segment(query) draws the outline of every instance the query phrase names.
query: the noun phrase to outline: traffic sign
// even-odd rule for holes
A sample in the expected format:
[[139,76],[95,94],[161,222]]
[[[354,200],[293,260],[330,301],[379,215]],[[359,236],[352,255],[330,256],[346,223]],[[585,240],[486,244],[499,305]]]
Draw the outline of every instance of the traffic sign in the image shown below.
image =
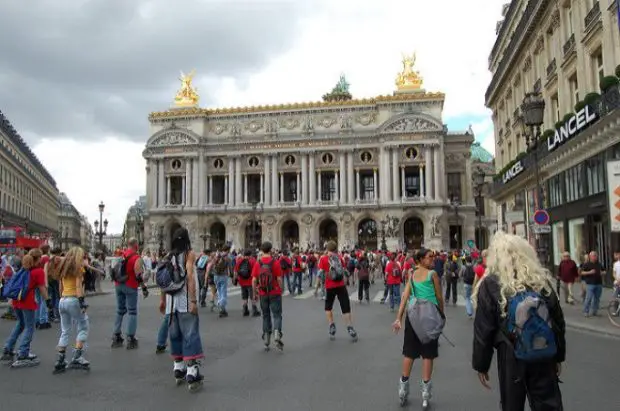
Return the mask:
[[548,225],[534,225],[533,228],[533,232],[536,234],[547,234],[551,232],[551,227]]
[[546,210],[536,210],[534,214],[533,219],[536,225],[546,225],[549,223],[550,219],[549,215]]

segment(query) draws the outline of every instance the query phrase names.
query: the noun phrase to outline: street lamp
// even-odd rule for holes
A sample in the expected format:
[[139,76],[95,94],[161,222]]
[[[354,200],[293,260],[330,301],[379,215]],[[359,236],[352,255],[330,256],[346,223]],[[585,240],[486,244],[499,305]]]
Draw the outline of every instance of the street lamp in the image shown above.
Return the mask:
[[387,226],[389,220],[389,216],[388,216],[380,221],[381,225],[381,250],[384,252],[388,251],[387,250],[386,237],[386,230],[385,232],[386,224]]
[[203,243],[203,251],[206,250],[207,246],[206,248],[207,240],[211,239],[210,238],[210,234],[208,234],[206,228],[204,228],[203,232],[204,233],[199,236],[202,239]]
[[[522,115],[521,122],[522,133],[525,138],[528,151],[534,153],[534,167],[536,183],[535,200],[535,210],[542,210],[544,205],[542,187],[539,173],[538,152],[541,133],[541,128],[544,118],[545,101],[540,93],[526,93],[525,97],[521,106]],[[536,250],[541,262],[545,264],[546,256],[546,251],[541,246],[541,239],[540,234],[536,234]]]
[[164,228],[163,226],[159,226],[158,238],[159,240],[159,256],[161,259],[164,255],[164,247],[163,240],[164,236],[163,234]]
[[452,195],[450,199],[450,205],[451,207],[454,211],[457,225],[457,229],[455,235],[454,234],[454,239],[456,243],[456,250],[460,250],[461,247],[460,240],[461,229],[459,213],[458,212],[461,205],[461,203],[458,196],[454,195]]
[[252,209],[251,218],[247,222],[248,227],[250,236],[249,247],[254,249],[258,246],[260,229],[261,229],[262,221],[257,215],[257,208],[258,202],[252,202]]
[[[100,249],[104,248],[102,247],[103,243],[102,244],[103,236],[107,234],[106,233],[108,223],[107,219],[103,220],[103,212],[105,208],[105,204],[101,201],[98,207],[100,214],[100,218],[94,222],[94,224],[96,231],[96,235],[98,236],[99,240],[99,245]],[[103,222],[102,224],[100,223],[102,220]]]
[[482,216],[484,212],[484,205],[482,196],[484,187],[486,174],[482,168],[479,168],[475,174],[474,177],[475,192],[477,201],[477,205],[476,209],[478,220],[478,228],[477,226],[478,236],[477,245],[480,249],[484,249],[482,230]]
[[136,226],[135,230],[136,232],[136,236],[138,240],[139,247],[142,248],[143,244],[143,237],[142,235],[144,227],[144,218],[140,209],[137,209],[135,217]]

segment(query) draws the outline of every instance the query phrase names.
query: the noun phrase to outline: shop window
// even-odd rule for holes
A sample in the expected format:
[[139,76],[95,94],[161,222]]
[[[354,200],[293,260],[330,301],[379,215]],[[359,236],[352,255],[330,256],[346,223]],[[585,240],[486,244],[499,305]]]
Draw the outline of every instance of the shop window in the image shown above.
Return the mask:
[[549,207],[556,207],[563,204],[563,198],[562,181],[563,183],[562,174],[551,177],[548,181],[549,203]]
[[578,219],[573,219],[568,222],[569,240],[569,251],[572,259],[579,265],[582,261],[584,256],[587,252],[586,244],[585,243],[586,238],[585,231],[585,221],[582,217]]
[[572,202],[580,199],[584,197],[584,167],[583,163],[580,164],[565,171],[565,176],[566,202]]
[[587,183],[588,195],[594,195],[605,191],[605,166],[602,155],[597,155],[597,156],[586,161],[586,175]]
[[552,225],[552,230],[553,252],[553,263],[557,266],[561,260],[562,253],[566,250],[565,238],[564,223],[563,221],[556,223]]
[[447,173],[447,182],[448,196],[451,201],[461,201],[461,173]]

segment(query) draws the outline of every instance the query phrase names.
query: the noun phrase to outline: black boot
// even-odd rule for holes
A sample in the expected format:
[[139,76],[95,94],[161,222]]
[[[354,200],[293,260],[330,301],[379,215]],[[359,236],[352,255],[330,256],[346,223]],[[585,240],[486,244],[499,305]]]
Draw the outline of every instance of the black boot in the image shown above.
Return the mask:
[[253,305],[252,308],[252,316],[255,317],[260,317],[261,315],[260,311],[257,309],[256,305]]
[[128,350],[137,349],[138,347],[138,341],[135,337],[131,336],[128,336],[128,342],[126,347]]
[[118,348],[122,347],[124,343],[124,339],[122,338],[121,334],[115,334],[112,339],[112,343],[111,347],[114,348]]
[[68,365],[65,358],[65,351],[60,351],[57,356],[57,360],[54,367],[54,373],[60,373],[65,371]]
[[250,314],[250,312],[249,312],[247,304],[244,304],[243,307],[243,317],[248,317]]

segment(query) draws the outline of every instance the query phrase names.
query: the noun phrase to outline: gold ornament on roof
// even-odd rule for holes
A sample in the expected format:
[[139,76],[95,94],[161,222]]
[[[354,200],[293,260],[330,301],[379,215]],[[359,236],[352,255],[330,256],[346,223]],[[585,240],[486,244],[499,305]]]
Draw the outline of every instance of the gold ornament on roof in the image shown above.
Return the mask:
[[178,91],[176,95],[174,100],[177,107],[194,107],[198,106],[200,96],[197,92],[197,88],[192,85],[192,82],[195,75],[195,70],[192,70],[189,74],[185,74],[181,71],[179,80],[181,81],[181,87]]
[[397,76],[395,84],[396,84],[398,90],[421,90],[423,80],[418,70],[414,70],[416,59],[416,54],[414,53],[411,55],[403,55],[403,59],[402,62],[403,66],[403,70]]

